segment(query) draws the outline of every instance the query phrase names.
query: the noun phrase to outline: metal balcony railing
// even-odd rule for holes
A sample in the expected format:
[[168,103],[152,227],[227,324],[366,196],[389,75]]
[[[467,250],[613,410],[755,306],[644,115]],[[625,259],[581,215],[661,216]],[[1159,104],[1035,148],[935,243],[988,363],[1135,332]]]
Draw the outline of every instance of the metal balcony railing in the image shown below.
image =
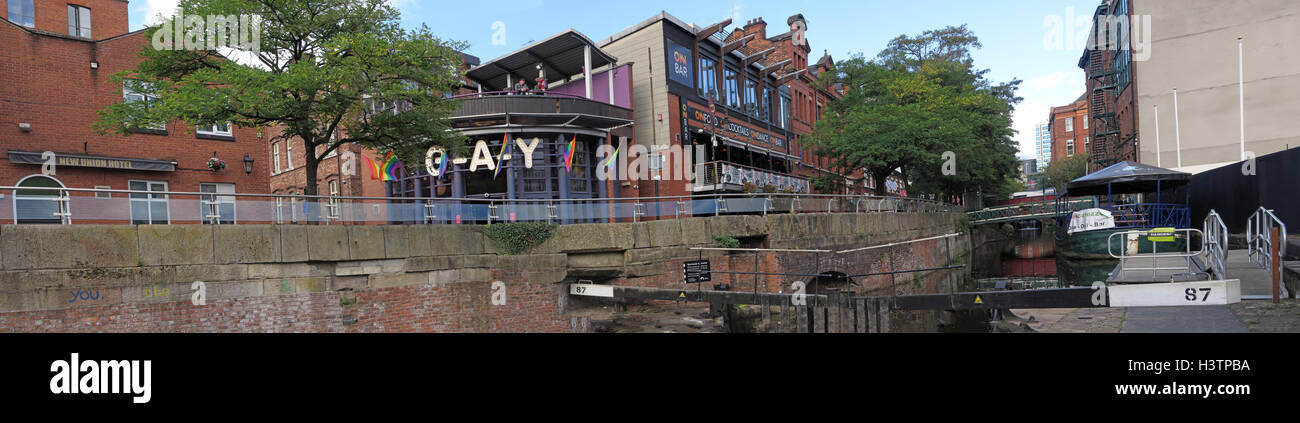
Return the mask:
[[811,193],[811,186],[807,179],[766,170],[719,161],[696,164],[696,173],[695,191],[724,191],[729,189],[735,191],[743,190],[747,184],[761,190],[768,190],[786,193]]
[[[0,223],[85,224],[341,224],[364,225],[404,224],[480,224],[510,222],[545,222],[559,224],[613,222],[745,214],[762,215],[777,213],[866,213],[892,212],[956,213],[963,211],[960,206],[920,198],[775,193],[753,194],[717,194],[682,196],[588,199],[516,199],[325,196],[118,190],[102,189],[18,187],[0,186]],[[16,190],[24,191],[25,195],[11,196]],[[46,196],[33,193],[50,192]]]

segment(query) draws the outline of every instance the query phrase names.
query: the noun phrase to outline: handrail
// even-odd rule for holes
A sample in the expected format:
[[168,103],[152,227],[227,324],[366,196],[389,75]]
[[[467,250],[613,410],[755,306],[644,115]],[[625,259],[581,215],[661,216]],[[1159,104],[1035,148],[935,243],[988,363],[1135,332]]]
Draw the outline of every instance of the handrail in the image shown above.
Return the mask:
[[[1273,269],[1271,252],[1274,242],[1278,242],[1279,257],[1285,257],[1286,251],[1286,240],[1287,232],[1286,225],[1271,210],[1261,207],[1247,220],[1247,230],[1248,256],[1251,262],[1256,264],[1265,269]],[[1279,241],[1272,238],[1272,231],[1275,227],[1280,229],[1279,234],[1283,239]]]
[[[521,199],[432,197],[392,197],[162,191],[44,187],[0,186],[0,191],[46,191],[54,194],[45,196],[15,196],[15,200],[48,200],[58,202],[58,211],[48,218],[68,225],[74,216],[81,222],[111,222],[136,220],[131,214],[137,201],[169,203],[179,213],[166,212],[167,221],[225,223],[300,221],[381,223],[407,220],[422,223],[476,221],[502,222],[535,220],[569,222],[658,219],[694,216],[703,212],[712,215],[772,212],[772,199],[790,199],[779,206],[780,212],[867,212],[879,208],[847,206],[862,201],[891,202],[900,205],[883,211],[915,211],[958,212],[958,206],[927,199],[831,194],[770,193],[759,194],[725,193],[672,196],[613,198]],[[670,213],[650,215],[650,202],[673,203]],[[188,214],[185,197],[196,197],[204,210],[196,215]],[[17,220],[33,218],[20,216],[0,200],[0,215]],[[222,216],[218,205],[233,204],[236,216]],[[800,208],[800,202],[827,201],[825,206]],[[125,198],[101,200],[99,194],[128,194]],[[741,199],[764,202],[765,206]],[[735,205],[727,204],[729,200],[737,200]],[[74,201],[85,203],[67,204]]]
[[[1205,239],[1204,233],[1200,229],[1186,228],[1181,228],[1173,230],[1173,233],[1186,233],[1185,240],[1186,251],[1182,253],[1170,253],[1162,254],[1158,252],[1158,245],[1157,241],[1152,241],[1152,251],[1151,255],[1127,256],[1127,244],[1121,251],[1121,255],[1116,255],[1112,250],[1112,241],[1115,236],[1120,235],[1128,236],[1134,234],[1151,236],[1154,231],[1142,230],[1134,230],[1112,233],[1107,238],[1107,251],[1110,256],[1119,260],[1119,268],[1121,272],[1128,271],[1152,271],[1153,275],[1159,270],[1186,270],[1190,272],[1192,268],[1191,258],[1205,253],[1206,243],[1201,243],[1201,249],[1194,253],[1190,250],[1192,232],[1201,233],[1201,238]],[[1177,257],[1187,258],[1187,263],[1185,267],[1159,267],[1156,261],[1161,258],[1179,258]],[[1127,267],[1127,260],[1135,258],[1152,259],[1152,267]],[[1170,232],[1158,232],[1162,235]]]
[[579,99],[595,101],[600,101],[581,96],[550,91],[538,91],[530,89],[526,94],[518,91],[490,91],[478,93],[463,94],[450,97],[453,100],[472,98],[495,97],[502,96],[520,96],[543,97],[554,97]]
[[1228,234],[1226,226],[1221,217],[1213,208],[1207,216],[1203,223],[1203,230],[1202,249],[1206,252],[1205,260],[1216,278],[1221,281],[1227,279],[1226,263],[1228,247]]

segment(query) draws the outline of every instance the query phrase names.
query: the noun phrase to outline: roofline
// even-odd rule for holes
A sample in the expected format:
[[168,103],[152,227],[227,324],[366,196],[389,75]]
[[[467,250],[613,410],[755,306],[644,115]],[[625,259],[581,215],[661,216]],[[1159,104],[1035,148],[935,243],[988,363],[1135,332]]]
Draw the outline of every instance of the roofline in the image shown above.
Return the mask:
[[567,35],[575,35],[583,41],[593,47],[595,47],[593,53],[601,55],[611,64],[615,64],[619,63],[618,58],[606,52],[597,44],[580,32],[572,28],[570,28],[545,39],[531,43],[519,49],[484,62],[467,70],[466,73],[491,65],[504,58],[516,55],[524,52],[535,46],[561,37]]
[[[658,22],[663,21],[669,22],[675,25],[681,29],[693,35],[697,34],[705,28],[699,27],[695,27],[668,13],[662,10],[658,14],[654,15],[615,34],[600,41],[597,45],[603,48],[612,43],[627,37]],[[730,54],[740,60],[747,59],[749,56],[740,51],[740,49],[735,49]],[[764,67],[760,63],[756,62],[749,66],[761,71]],[[711,37],[704,39],[716,45],[716,41]]]

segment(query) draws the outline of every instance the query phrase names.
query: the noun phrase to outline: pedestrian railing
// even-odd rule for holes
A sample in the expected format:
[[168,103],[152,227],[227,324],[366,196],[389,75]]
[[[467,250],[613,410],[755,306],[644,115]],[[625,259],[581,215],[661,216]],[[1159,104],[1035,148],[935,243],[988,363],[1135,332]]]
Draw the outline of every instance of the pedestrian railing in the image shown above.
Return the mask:
[[1203,222],[1202,241],[1202,248],[1205,253],[1204,259],[1216,279],[1221,280],[1227,279],[1226,268],[1227,253],[1229,249],[1227,229],[1219,214],[1215,210],[1211,210]]
[[[1248,254],[1250,261],[1265,269],[1275,270],[1272,256],[1272,249],[1276,242],[1279,253],[1278,257],[1286,257],[1286,225],[1270,210],[1261,207],[1247,220],[1247,241],[1249,249]],[[1277,229],[1280,239],[1274,239],[1274,229]]]
[[873,213],[894,212],[961,213],[960,206],[926,199],[861,195],[783,194],[729,194],[620,198],[529,199],[329,196],[221,193],[0,186],[0,223],[92,224],[344,224],[367,225],[398,224],[482,224],[508,222],[589,223],[610,222],[628,222],[688,217],[748,214],[759,215],[811,213]]
[[[1198,273],[1198,269],[1192,258],[1205,254],[1206,243],[1202,242],[1201,249],[1193,252],[1191,248],[1192,233],[1199,234],[1201,239],[1207,239],[1201,229],[1187,228],[1167,228],[1163,230],[1159,229],[1145,230],[1134,230],[1111,233],[1107,239],[1107,249],[1110,256],[1119,260],[1119,272],[1151,271],[1153,276],[1162,271],[1180,271],[1187,274]],[[1161,253],[1159,247],[1162,242],[1171,242],[1181,235],[1184,241],[1184,252],[1171,252]],[[1141,253],[1140,245],[1135,246],[1134,251],[1130,254],[1129,242],[1140,243],[1142,236],[1146,236],[1151,244],[1151,253],[1145,254]],[[1184,265],[1178,266],[1161,266],[1159,260],[1165,258],[1185,258]],[[1113,241],[1116,236],[1122,236],[1123,246],[1118,255],[1112,250]],[[1139,265],[1147,260],[1151,261],[1151,267],[1140,267]],[[1137,265],[1129,264],[1140,260]]]

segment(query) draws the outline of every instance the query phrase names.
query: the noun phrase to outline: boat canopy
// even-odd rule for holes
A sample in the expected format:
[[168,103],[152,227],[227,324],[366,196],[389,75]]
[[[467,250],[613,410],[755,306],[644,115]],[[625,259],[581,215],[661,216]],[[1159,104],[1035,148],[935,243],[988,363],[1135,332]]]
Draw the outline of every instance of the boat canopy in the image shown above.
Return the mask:
[[1067,184],[1067,192],[1072,196],[1120,194],[1151,192],[1157,191],[1158,185],[1165,189],[1189,183],[1192,177],[1190,173],[1181,172],[1130,161],[1124,161],[1074,180]]

